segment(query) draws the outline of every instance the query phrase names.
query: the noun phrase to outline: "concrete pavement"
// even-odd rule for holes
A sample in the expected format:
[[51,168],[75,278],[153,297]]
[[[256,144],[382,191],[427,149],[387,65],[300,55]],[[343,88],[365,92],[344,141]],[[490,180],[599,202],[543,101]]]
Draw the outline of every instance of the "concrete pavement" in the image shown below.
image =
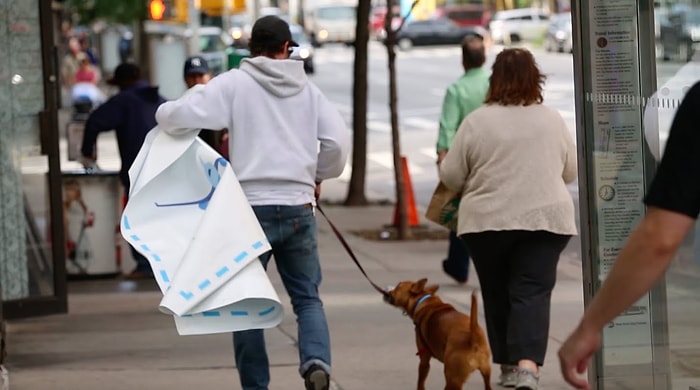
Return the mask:
[[[12,390],[71,389],[240,389],[234,364],[230,335],[178,336],[171,318],[157,311],[161,295],[152,281],[136,282],[113,280],[70,282],[69,314],[11,321],[7,325],[9,383]],[[322,293],[331,332],[333,351],[333,388],[345,390],[364,389],[410,389],[415,387],[418,361],[411,321],[398,310],[385,304],[363,277],[335,237],[329,227],[319,214],[319,246],[324,274]],[[390,285],[402,280],[425,277],[441,286],[439,295],[467,313],[470,291],[478,286],[474,272],[467,286],[458,286],[442,273],[440,263],[447,250],[447,240],[394,242],[369,241],[353,235],[349,231],[378,228],[392,221],[393,206],[377,206],[351,208],[329,205],[324,209],[343,232],[370,276],[380,285]],[[541,376],[541,389],[567,389],[558,371],[556,352],[562,340],[571,330],[582,313],[583,305],[580,260],[562,257],[557,286],[553,295],[551,330],[547,358]],[[266,332],[272,379],[270,390],[302,389],[304,385],[297,372],[296,322],[275,269],[272,264],[269,273],[285,305],[286,315],[281,325]],[[347,183],[336,180],[324,184],[322,200],[337,201],[344,199]],[[441,364],[434,359],[428,381],[428,389],[441,389],[444,385]],[[482,388],[480,375],[472,375],[466,388]],[[497,382],[497,369],[495,365],[491,383]],[[480,322],[483,327],[483,308],[480,301]]]

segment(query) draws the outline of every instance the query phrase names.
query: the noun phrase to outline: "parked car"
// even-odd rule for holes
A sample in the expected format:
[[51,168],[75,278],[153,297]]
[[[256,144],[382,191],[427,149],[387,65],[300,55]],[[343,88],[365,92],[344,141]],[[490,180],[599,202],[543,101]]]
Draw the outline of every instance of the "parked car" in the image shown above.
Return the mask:
[[[386,14],[386,6],[377,6],[372,9],[370,16],[369,24],[370,32],[376,39],[380,40],[384,38],[386,34],[384,27],[385,20]],[[394,6],[394,12],[392,18],[392,25],[395,29],[400,24],[401,20],[400,7]]]
[[404,25],[397,35],[397,45],[402,50],[407,50],[416,45],[460,44],[465,36],[472,34],[484,37],[487,32],[485,29],[478,27],[463,27],[458,25],[448,18],[433,19],[409,22]]
[[700,41],[700,8],[694,7],[678,7],[667,14],[658,21],[659,25],[659,46],[661,53],[658,55],[665,60],[677,59],[686,62],[691,60]]
[[504,43],[536,40],[544,37],[549,23],[549,16],[544,11],[533,8],[521,8],[496,12],[489,24],[489,29],[493,40],[497,43]]
[[314,49],[310,39],[300,25],[290,24],[290,31],[292,35],[292,39],[300,45],[294,48],[290,58],[303,61],[304,65],[304,70],[308,73],[313,74],[315,71],[313,59]]
[[233,40],[230,35],[218,27],[212,26],[203,26],[198,29],[200,55],[205,58],[214,76],[227,70],[227,56],[226,49],[233,44]]
[[570,12],[558,14],[552,17],[545,37],[544,46],[546,51],[551,52],[553,51],[571,53],[573,52],[572,29],[572,21]]
[[490,11],[483,4],[467,4],[469,5],[453,6],[448,6],[437,9],[435,13],[436,18],[445,17],[464,27],[475,26],[480,26],[484,28],[488,28],[488,24],[491,16]]

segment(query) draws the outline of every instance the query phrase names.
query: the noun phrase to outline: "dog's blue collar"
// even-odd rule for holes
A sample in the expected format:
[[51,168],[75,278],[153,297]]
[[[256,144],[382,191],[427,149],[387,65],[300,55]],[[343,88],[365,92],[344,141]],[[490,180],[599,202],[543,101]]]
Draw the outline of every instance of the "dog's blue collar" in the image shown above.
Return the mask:
[[420,297],[414,306],[414,307],[412,311],[414,314],[420,304],[432,296],[431,294],[426,294],[421,297]]

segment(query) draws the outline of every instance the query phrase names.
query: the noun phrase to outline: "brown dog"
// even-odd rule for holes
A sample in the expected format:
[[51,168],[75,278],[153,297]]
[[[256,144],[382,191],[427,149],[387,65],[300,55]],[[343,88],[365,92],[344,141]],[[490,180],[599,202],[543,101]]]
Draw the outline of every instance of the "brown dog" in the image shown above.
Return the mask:
[[471,373],[478,369],[481,373],[487,390],[491,390],[490,379],[491,368],[490,361],[490,353],[484,331],[479,326],[477,316],[477,303],[476,292],[471,293],[471,314],[468,316],[458,311],[451,305],[445,303],[434,293],[440,288],[436,285],[426,287],[427,279],[422,279],[416,282],[405,281],[398,284],[384,299],[390,304],[402,308],[407,315],[411,317],[415,325],[416,341],[420,362],[417,389],[424,390],[431,357],[436,358],[444,364],[444,372],[446,383],[445,390],[461,390]]

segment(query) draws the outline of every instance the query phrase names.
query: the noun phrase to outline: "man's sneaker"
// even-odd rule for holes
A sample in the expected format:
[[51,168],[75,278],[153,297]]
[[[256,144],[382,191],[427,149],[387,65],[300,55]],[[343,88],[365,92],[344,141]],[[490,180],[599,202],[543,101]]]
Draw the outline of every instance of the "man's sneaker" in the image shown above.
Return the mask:
[[306,390],[328,390],[330,381],[328,373],[326,373],[324,369],[318,365],[313,365],[304,373],[305,385]]
[[532,370],[524,368],[518,368],[517,375],[517,381],[515,385],[515,390],[538,390],[539,375],[535,374]]
[[518,367],[510,365],[505,365],[501,367],[501,372],[499,380],[499,385],[505,387],[513,387],[516,385],[518,378]]

